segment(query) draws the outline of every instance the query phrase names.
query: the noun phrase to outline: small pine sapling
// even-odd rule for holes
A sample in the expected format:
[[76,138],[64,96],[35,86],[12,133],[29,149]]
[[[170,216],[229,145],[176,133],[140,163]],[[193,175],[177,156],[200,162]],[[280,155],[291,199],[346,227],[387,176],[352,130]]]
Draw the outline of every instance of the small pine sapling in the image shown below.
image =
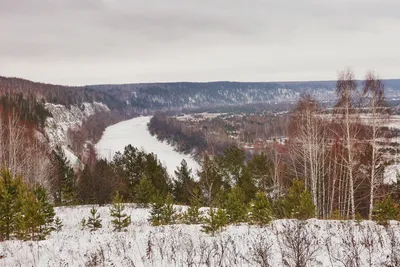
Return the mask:
[[62,230],[63,225],[62,220],[58,217],[56,217],[54,221],[54,228],[53,226],[54,231],[59,232]]
[[39,186],[34,190],[34,194],[36,198],[40,205],[39,211],[40,215],[44,220],[43,219],[44,224],[39,226],[39,239],[44,240],[51,232],[54,229],[53,226],[55,214],[53,205],[51,204],[50,199],[47,193],[45,188],[41,186]]
[[230,222],[233,223],[237,223],[244,222],[246,221],[247,213],[247,208],[245,202],[245,196],[242,190],[237,186],[236,186],[232,188],[232,189],[228,194],[227,199],[225,203],[226,213],[228,216]]
[[214,208],[210,207],[209,214],[209,216],[204,218],[202,227],[201,231],[212,235],[213,236],[218,232],[222,231],[224,226],[228,225],[228,219],[226,214],[224,210],[220,208],[218,208],[215,212]]
[[91,215],[88,218],[87,223],[86,221],[86,225],[90,230],[91,231],[95,231],[102,227],[100,216],[100,214],[98,214],[96,209],[93,206],[92,209],[90,211]]
[[112,223],[114,228],[114,231],[116,231],[120,232],[131,224],[131,217],[124,213],[125,207],[126,206],[122,203],[123,199],[119,193],[118,190],[113,200],[113,205],[110,209],[110,216],[113,217]]
[[255,198],[250,204],[250,219],[251,223],[261,225],[259,226],[264,226],[268,224],[272,219],[272,210],[270,202],[266,195],[262,192],[261,191],[256,194]]
[[201,204],[200,199],[199,192],[197,188],[195,188],[193,192],[193,195],[190,200],[190,205],[188,208],[185,218],[186,223],[189,224],[197,224],[201,222],[200,214],[199,209]]
[[151,205],[150,216],[148,220],[153,226],[158,226],[162,224],[163,211],[164,201],[162,197],[158,194],[157,194],[153,197],[152,202],[153,202]]
[[377,202],[374,208],[373,213],[373,217],[378,223],[379,224],[383,225],[387,225],[389,220],[394,220],[398,218],[399,212],[398,204],[395,203],[391,196],[388,196],[381,201]]
[[168,194],[166,198],[165,204],[163,205],[162,210],[162,224],[166,225],[174,223],[176,215],[176,212],[173,205],[173,199],[171,194]]

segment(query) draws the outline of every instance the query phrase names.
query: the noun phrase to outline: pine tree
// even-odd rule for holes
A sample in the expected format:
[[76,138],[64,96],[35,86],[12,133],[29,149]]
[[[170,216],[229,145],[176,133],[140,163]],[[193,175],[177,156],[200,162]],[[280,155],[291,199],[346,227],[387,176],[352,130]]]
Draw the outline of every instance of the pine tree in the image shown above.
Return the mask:
[[216,212],[215,212],[214,208],[210,207],[209,212],[209,216],[204,218],[202,227],[201,231],[202,231],[209,234],[211,234],[213,237],[217,231],[218,232],[222,231],[223,227],[227,225],[228,223],[228,219],[226,214],[224,210],[220,208],[218,208]]
[[21,193],[22,179],[21,177],[13,177],[9,170],[3,167],[0,172],[0,238],[2,239],[9,240],[14,232],[16,231],[18,216],[21,210],[21,206],[19,194]]
[[286,218],[294,218],[298,219],[303,220],[311,218],[315,216],[315,207],[312,201],[312,197],[309,191],[305,189],[303,181],[299,180],[294,180],[292,185],[289,189],[289,193],[283,198],[284,213]]
[[164,201],[160,194],[158,192],[153,198],[151,206],[150,216],[148,220],[150,221],[153,226],[158,226],[162,224],[163,213]]
[[174,180],[173,189],[174,198],[178,203],[186,205],[189,203],[190,197],[190,192],[192,192],[194,185],[194,181],[192,177],[191,176],[191,169],[189,169],[185,160],[182,160],[181,164],[182,165],[176,169],[175,172],[176,179]]
[[53,230],[53,226],[54,218],[55,214],[53,206],[50,202],[50,200],[47,192],[45,188],[41,186],[39,186],[34,190],[34,194],[36,198],[39,203],[39,213],[40,215],[43,219],[44,224],[39,226],[39,239],[43,240]]
[[114,218],[112,221],[112,223],[114,227],[114,231],[120,231],[127,227],[131,224],[131,217],[124,213],[125,207],[126,206],[122,203],[123,199],[120,195],[118,191],[117,192],[113,200],[113,205],[110,209],[110,216]]
[[100,228],[102,227],[100,216],[101,215],[97,213],[97,211],[93,206],[92,209],[90,211],[91,215],[88,218],[87,223],[86,221],[86,225],[90,230],[91,231],[95,231]]
[[185,219],[186,223],[191,224],[196,224],[200,223],[201,220],[199,210],[201,203],[199,194],[199,190],[196,188],[194,188],[193,193],[193,195],[190,200],[190,205],[186,214]]
[[231,190],[228,195],[225,204],[226,213],[228,216],[230,222],[233,223],[238,223],[246,221],[247,213],[247,208],[245,202],[245,197],[243,192],[238,186],[234,186]]
[[52,156],[52,160],[54,165],[57,169],[57,176],[58,178],[55,190],[55,198],[56,204],[65,205],[71,205],[77,203],[76,193],[75,178],[75,174],[73,169],[63,150],[60,146],[57,146],[55,150],[53,151]]
[[62,220],[58,217],[56,217],[54,223],[54,228],[53,226],[54,231],[59,232],[62,230],[63,225]]
[[36,199],[33,193],[32,193],[27,190],[27,185],[20,188],[22,192],[19,195],[19,200],[21,204],[21,210],[18,214],[17,225],[17,229],[16,233],[18,238],[26,240],[30,239],[31,240],[35,240],[39,239],[40,231],[40,226],[45,225],[45,217],[40,214],[40,210],[41,208],[40,204]]
[[383,199],[383,200],[376,203],[374,209],[373,213],[374,217],[373,217],[378,223],[383,225],[387,225],[388,221],[397,219],[399,212],[398,204],[395,203],[391,196],[387,196],[387,197]]
[[250,218],[252,223],[257,224],[263,226],[269,223],[272,219],[272,210],[271,205],[269,200],[263,192],[258,192],[255,197],[255,199],[251,202],[250,209],[251,213]]
[[166,198],[165,204],[163,205],[162,210],[162,218],[161,221],[163,222],[161,223],[166,225],[174,223],[175,219],[175,214],[176,212],[173,205],[173,199],[171,194],[168,194]]
[[135,194],[135,201],[139,204],[145,207],[149,206],[148,205],[151,201],[153,197],[156,193],[156,190],[151,182],[147,179],[145,175],[143,174],[138,184],[135,188],[134,190]]

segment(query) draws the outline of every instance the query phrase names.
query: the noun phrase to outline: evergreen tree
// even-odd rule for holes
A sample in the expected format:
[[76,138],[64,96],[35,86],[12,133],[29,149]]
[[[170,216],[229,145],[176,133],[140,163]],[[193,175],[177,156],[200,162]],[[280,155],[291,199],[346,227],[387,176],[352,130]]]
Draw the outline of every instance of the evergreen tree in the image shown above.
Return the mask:
[[299,180],[294,180],[292,185],[289,189],[289,193],[283,198],[284,213],[286,218],[294,218],[298,219],[303,220],[311,218],[315,216],[315,207],[312,201],[312,197],[309,191],[305,189],[303,181]]
[[40,213],[41,205],[36,199],[33,193],[29,192],[23,185],[22,190],[24,191],[19,194],[21,206],[21,210],[18,214],[17,227],[17,237],[20,239],[28,240],[28,239],[32,240],[36,240],[40,238],[40,226],[45,225],[45,217]]
[[256,187],[254,179],[251,172],[250,168],[246,166],[247,167],[243,167],[242,171],[239,177],[236,185],[241,188],[242,191],[244,195],[244,200],[246,204],[250,202],[254,198],[256,193],[257,193],[257,187]]
[[102,227],[100,216],[101,215],[97,213],[97,211],[93,206],[92,209],[90,211],[91,215],[88,218],[87,223],[86,221],[86,225],[90,230],[91,231],[95,231],[100,228]]
[[131,222],[131,217],[124,213],[125,207],[125,206],[122,202],[122,195],[121,197],[118,191],[117,192],[113,200],[113,205],[110,209],[110,216],[115,218],[111,221],[114,227],[114,231],[120,231],[129,226]]
[[218,167],[215,161],[211,159],[207,154],[202,161],[202,168],[198,173],[199,179],[200,177],[199,183],[201,190],[205,195],[204,199],[206,204],[209,205],[216,202],[215,200],[218,198],[224,186],[224,183]]
[[57,146],[55,150],[53,151],[52,156],[53,165],[56,166],[57,172],[57,181],[55,191],[55,200],[56,204],[63,205],[71,205],[76,203],[76,193],[75,178],[75,174],[73,169],[63,150],[60,146]]
[[248,164],[248,166],[251,172],[251,176],[255,179],[258,190],[262,191],[262,192],[266,193],[267,189],[273,185],[273,164],[272,162],[265,153],[261,153],[261,154],[256,155],[252,158]]
[[391,220],[396,220],[399,214],[399,211],[398,204],[395,203],[391,196],[387,196],[387,197],[383,199],[383,200],[376,203],[373,212],[374,218],[378,223],[383,225],[387,225],[388,221]]
[[43,240],[53,230],[53,225],[55,214],[53,206],[50,202],[50,200],[47,192],[44,187],[40,186],[34,190],[34,194],[39,204],[39,214],[41,218],[43,218],[42,222],[44,223],[39,227],[39,239]]
[[227,225],[228,223],[228,219],[226,214],[224,210],[220,208],[218,208],[215,212],[214,208],[210,207],[209,212],[209,216],[204,218],[202,227],[201,231],[202,231],[209,234],[211,234],[213,237],[217,231],[218,232],[222,231],[223,227]]
[[173,199],[171,194],[168,194],[166,198],[166,200],[162,208],[162,218],[161,221],[163,222],[161,223],[166,225],[174,223],[175,219],[175,214],[176,212],[173,206]]
[[62,229],[63,225],[62,220],[58,217],[56,217],[54,223],[54,228],[53,228],[56,232],[60,232]]
[[199,191],[196,186],[193,191],[193,195],[190,200],[190,205],[186,214],[185,219],[186,223],[191,224],[196,224],[200,223],[200,218],[199,209],[201,205]]
[[154,226],[158,226],[162,224],[163,213],[164,201],[161,195],[157,193],[153,198],[152,201],[150,214],[149,221]]
[[175,176],[176,178],[173,183],[173,190],[174,198],[176,201],[178,203],[186,205],[189,203],[190,197],[190,193],[192,192],[194,185],[194,181],[192,177],[191,176],[191,169],[189,169],[185,160],[182,160],[181,164],[182,165],[176,169],[178,170],[175,170]]
[[257,224],[263,226],[269,223],[272,219],[272,210],[271,205],[269,200],[264,193],[260,191],[256,194],[255,199],[251,202],[250,209],[251,213],[250,218],[252,223]]
[[1,239],[9,240],[16,229],[18,217],[21,211],[21,206],[19,194],[21,193],[22,181],[22,177],[13,177],[9,170],[3,167],[0,172],[0,235]]
[[225,203],[226,214],[227,214],[230,222],[233,223],[238,223],[246,221],[247,213],[247,208],[245,202],[245,197],[243,191],[238,186],[234,186],[228,194],[227,199]]
[[156,190],[151,182],[147,179],[145,174],[143,174],[138,184],[135,188],[134,190],[135,194],[135,201],[139,204],[145,207],[147,207],[156,193]]

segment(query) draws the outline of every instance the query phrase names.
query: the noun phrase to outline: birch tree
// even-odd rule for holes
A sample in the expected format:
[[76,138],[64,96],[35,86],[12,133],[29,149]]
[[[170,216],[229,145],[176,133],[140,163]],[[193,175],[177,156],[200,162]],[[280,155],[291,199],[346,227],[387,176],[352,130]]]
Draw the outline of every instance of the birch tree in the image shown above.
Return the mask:
[[377,143],[379,135],[379,131],[388,117],[389,112],[384,94],[384,85],[383,83],[374,72],[370,71],[366,73],[363,89],[363,94],[367,100],[367,107],[370,113],[366,117],[366,121],[370,131],[371,158],[370,173],[370,189],[369,220],[372,220],[372,214],[374,207],[375,188],[379,184],[377,179],[382,173],[382,168],[380,168],[381,160],[381,154],[377,146]]
[[354,221],[355,218],[355,213],[354,180],[355,174],[354,174],[357,156],[357,152],[355,147],[357,138],[359,133],[359,129],[356,122],[359,118],[356,113],[355,105],[357,98],[357,83],[354,77],[354,73],[349,68],[339,73],[336,87],[337,101],[334,112],[337,117],[334,119],[339,119],[340,131],[336,133],[343,142],[346,152],[343,159],[347,172],[348,184],[348,203],[349,205],[347,213]]

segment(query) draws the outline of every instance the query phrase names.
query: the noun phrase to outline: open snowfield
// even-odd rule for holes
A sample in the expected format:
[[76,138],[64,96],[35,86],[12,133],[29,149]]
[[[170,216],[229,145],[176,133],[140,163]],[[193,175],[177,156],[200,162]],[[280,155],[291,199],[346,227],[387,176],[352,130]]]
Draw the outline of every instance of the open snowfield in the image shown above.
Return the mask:
[[165,142],[160,142],[155,136],[151,136],[147,128],[147,125],[152,117],[151,116],[139,117],[124,121],[107,127],[100,141],[95,145],[99,156],[108,160],[111,160],[116,152],[123,152],[125,147],[130,144],[149,153],[152,152],[156,154],[161,162],[167,169],[168,173],[173,176],[176,169],[180,164],[183,158],[185,159],[194,176],[197,176],[197,171],[199,168],[199,164],[189,155],[182,154],[174,150],[173,147]]
[[[91,206],[61,207],[56,209],[56,213],[63,221],[64,226],[62,231],[52,233],[48,240],[35,242],[11,241],[0,242],[0,266],[50,266],[112,266],[116,267],[131,266],[269,266],[295,266],[290,259],[292,244],[298,244],[310,260],[305,266],[354,266],[339,263],[359,256],[362,266],[384,266],[390,255],[400,257],[399,234],[400,226],[395,222],[387,229],[372,222],[366,221],[360,223],[352,222],[314,220],[306,221],[307,225],[298,232],[298,222],[291,220],[279,220],[264,228],[248,225],[230,226],[223,232],[213,237],[200,231],[201,225],[176,225],[153,227],[147,221],[149,210],[129,205],[126,212],[131,215],[133,221],[126,232],[117,233],[112,231],[107,206],[99,207],[103,228],[95,232],[91,232],[87,229],[82,230],[80,224],[81,219],[88,216]],[[389,232],[395,233],[391,239]],[[290,264],[284,265],[284,260]],[[292,241],[299,237],[298,241]]]

